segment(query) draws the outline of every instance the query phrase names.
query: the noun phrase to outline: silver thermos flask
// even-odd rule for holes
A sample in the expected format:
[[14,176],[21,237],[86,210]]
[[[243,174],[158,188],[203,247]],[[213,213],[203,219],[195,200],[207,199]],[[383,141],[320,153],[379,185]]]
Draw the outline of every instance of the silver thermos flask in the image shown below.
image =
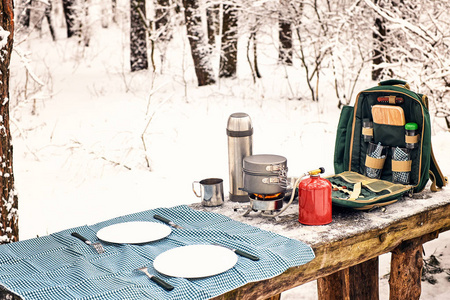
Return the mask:
[[228,147],[229,177],[229,200],[235,202],[248,202],[249,200],[248,193],[243,191],[243,161],[244,157],[252,155],[252,146],[253,142],[252,138],[253,132],[252,122],[248,114],[239,112],[230,115],[227,125]]

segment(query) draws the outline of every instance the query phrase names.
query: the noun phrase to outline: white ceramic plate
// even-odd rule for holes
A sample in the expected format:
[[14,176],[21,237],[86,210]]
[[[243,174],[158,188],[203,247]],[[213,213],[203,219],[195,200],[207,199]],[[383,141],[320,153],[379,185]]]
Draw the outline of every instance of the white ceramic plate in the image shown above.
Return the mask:
[[137,244],[150,242],[154,241],[159,240],[167,236],[171,233],[171,229],[169,226],[154,222],[124,222],[105,227],[97,232],[97,237],[101,240],[106,242],[124,244]]
[[220,246],[212,245],[190,245],[171,249],[162,253],[156,257],[153,263],[154,268],[159,272],[167,276],[189,278],[201,278],[216,275],[226,271],[234,266],[238,259],[237,255],[231,250]]

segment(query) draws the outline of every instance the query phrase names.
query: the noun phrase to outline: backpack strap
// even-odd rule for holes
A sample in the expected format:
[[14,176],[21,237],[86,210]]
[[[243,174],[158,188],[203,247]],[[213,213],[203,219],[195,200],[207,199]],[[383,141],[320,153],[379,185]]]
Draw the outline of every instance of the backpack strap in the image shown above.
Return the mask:
[[432,183],[430,189],[432,192],[436,192],[441,190],[443,186],[446,186],[448,182],[448,177],[443,175],[438,165],[434,155],[432,147],[431,148],[431,159],[429,172]]
[[[430,189],[432,192],[436,192],[442,189],[442,187],[447,185],[448,181],[448,177],[444,176],[439,167],[433,151],[432,144],[431,146],[430,153],[431,157],[429,173],[430,175],[430,179],[432,182]],[[427,109],[428,107],[428,98],[426,95],[422,95],[422,101],[424,104]]]
[[423,103],[428,110],[429,104],[429,103],[427,95],[422,94],[421,97]]

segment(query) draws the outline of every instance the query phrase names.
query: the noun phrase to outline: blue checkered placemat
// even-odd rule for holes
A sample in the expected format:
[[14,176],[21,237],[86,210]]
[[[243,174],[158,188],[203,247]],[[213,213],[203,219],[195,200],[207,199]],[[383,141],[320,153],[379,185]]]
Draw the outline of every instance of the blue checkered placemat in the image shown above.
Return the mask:
[[[89,226],[83,226],[66,230],[46,236],[0,246],[0,286],[26,299],[64,300],[75,299],[91,300],[138,299],[208,299],[239,287],[247,283],[270,278],[280,274],[291,267],[302,265],[310,261],[315,257],[312,249],[304,243],[236,221],[219,214],[194,210],[185,205],[155,209],[116,218]],[[258,262],[239,256],[237,264],[229,270],[218,275],[199,279],[189,279],[169,277],[158,273],[152,266],[153,260],[161,253],[172,248],[186,245],[216,243],[245,251],[261,257]],[[160,222],[153,218],[153,214],[159,214],[182,226],[183,229],[173,229],[169,236],[159,241],[136,245],[102,243],[106,252],[100,255],[91,247],[70,235],[74,230],[92,241],[98,241],[96,234],[101,228],[121,222],[140,221]],[[172,291],[166,291],[157,285],[136,269],[147,265],[150,273],[163,279],[175,287]]]

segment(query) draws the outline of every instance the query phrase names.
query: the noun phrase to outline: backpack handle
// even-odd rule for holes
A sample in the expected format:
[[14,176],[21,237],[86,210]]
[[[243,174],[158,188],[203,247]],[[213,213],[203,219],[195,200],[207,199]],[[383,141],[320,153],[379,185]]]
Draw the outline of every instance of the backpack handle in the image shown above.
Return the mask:
[[384,86],[391,85],[389,86],[399,85],[409,90],[410,88],[409,84],[405,81],[397,79],[389,79],[391,80],[387,80],[379,82],[379,86]]

